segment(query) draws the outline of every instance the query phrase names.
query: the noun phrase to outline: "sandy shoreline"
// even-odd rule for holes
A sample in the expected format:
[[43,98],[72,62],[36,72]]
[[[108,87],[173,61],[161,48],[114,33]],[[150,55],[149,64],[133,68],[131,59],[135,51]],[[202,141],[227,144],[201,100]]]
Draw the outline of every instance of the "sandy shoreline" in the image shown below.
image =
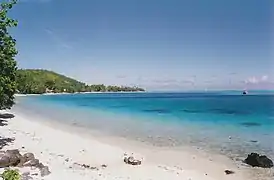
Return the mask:
[[[7,125],[1,127],[0,134],[2,138],[15,138],[14,142],[2,149],[10,149],[17,148],[22,152],[32,152],[46,165],[48,165],[52,173],[48,176],[44,177],[34,177],[37,179],[69,179],[136,179],[140,180],[157,179],[203,180],[227,180],[229,179],[238,180],[251,179],[245,175],[246,171],[238,167],[227,159],[218,158],[206,155],[202,156],[190,151],[175,151],[168,149],[151,148],[141,147],[140,148],[122,141],[116,142],[114,137],[105,138],[104,140],[92,136],[87,137],[71,130],[60,129],[53,126],[49,126],[41,121],[35,121],[34,117],[24,115],[17,112],[12,112],[16,117],[7,121]],[[141,166],[132,166],[128,165],[123,162],[123,157],[125,153],[132,154],[136,157],[143,160]],[[87,164],[99,168],[96,170],[84,169],[79,167],[75,167],[74,163]],[[230,170],[237,172],[235,174],[227,175],[223,171]],[[108,166],[105,168],[101,167],[103,164]]]

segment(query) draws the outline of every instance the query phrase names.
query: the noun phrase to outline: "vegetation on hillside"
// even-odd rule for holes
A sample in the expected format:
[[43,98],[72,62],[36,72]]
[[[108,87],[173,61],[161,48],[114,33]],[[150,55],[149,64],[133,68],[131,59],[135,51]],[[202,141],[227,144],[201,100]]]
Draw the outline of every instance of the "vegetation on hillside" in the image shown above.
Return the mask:
[[27,69],[23,70],[17,70],[17,87],[18,93],[27,94],[40,94],[48,92],[59,93],[65,92],[69,93],[82,92],[127,92],[140,91],[144,91],[144,89],[136,87],[116,86],[106,86],[102,84],[96,85],[88,85],[68,77],[59,74],[52,71],[44,70]]
[[16,74],[16,62],[14,59],[15,55],[16,57],[17,51],[15,46],[16,44],[16,40],[12,38],[12,37],[9,33],[9,29],[17,26],[17,21],[8,17],[8,12],[13,6],[17,1],[15,0],[11,0],[13,1],[6,2],[2,2],[0,6],[0,110],[5,109],[11,108],[14,103],[14,96],[13,96],[16,91],[16,86],[15,82]]

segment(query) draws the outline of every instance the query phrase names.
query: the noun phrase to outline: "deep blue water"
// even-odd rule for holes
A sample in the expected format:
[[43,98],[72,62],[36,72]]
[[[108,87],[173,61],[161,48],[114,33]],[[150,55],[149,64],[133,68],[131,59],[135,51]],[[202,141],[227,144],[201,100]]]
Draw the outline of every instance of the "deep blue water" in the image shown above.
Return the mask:
[[177,146],[190,145],[207,150],[216,151],[234,157],[242,157],[253,151],[266,154],[274,158],[274,93],[270,91],[262,91],[252,92],[248,95],[241,95],[241,92],[235,91],[225,91],[223,92],[161,93],[111,93],[89,94],[58,95],[50,96],[36,96],[22,97],[18,98],[19,103],[15,108],[24,109],[44,115],[63,122],[76,122],[83,125],[87,128],[94,129],[151,143],[160,146]]

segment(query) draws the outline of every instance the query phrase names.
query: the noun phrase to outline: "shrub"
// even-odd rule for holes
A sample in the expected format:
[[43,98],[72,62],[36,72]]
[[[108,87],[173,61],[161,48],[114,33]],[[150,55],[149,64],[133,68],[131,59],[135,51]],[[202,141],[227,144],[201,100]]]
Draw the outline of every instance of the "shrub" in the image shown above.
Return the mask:
[[1,176],[3,179],[4,180],[20,180],[21,178],[20,179],[20,175],[18,171],[19,170],[12,170],[8,169],[4,171],[1,175]]

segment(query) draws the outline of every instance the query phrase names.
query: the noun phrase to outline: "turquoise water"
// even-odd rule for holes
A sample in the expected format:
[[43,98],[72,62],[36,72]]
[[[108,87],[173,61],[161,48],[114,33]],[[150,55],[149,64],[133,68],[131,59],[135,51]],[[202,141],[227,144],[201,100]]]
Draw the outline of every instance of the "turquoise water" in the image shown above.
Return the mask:
[[18,98],[19,103],[15,107],[15,109],[23,109],[27,112],[32,113],[38,113],[64,123],[76,123],[90,129],[95,129],[103,132],[134,139],[152,144],[156,146],[180,146],[189,145],[206,150],[213,151],[233,157],[245,157],[246,154],[254,151],[266,154],[274,159],[274,95],[273,91],[264,91],[250,92],[249,95],[241,95],[241,92],[235,91],[225,91],[221,92],[201,92],[169,93],[110,93],[88,94],[59,95],[49,96],[31,96]]

